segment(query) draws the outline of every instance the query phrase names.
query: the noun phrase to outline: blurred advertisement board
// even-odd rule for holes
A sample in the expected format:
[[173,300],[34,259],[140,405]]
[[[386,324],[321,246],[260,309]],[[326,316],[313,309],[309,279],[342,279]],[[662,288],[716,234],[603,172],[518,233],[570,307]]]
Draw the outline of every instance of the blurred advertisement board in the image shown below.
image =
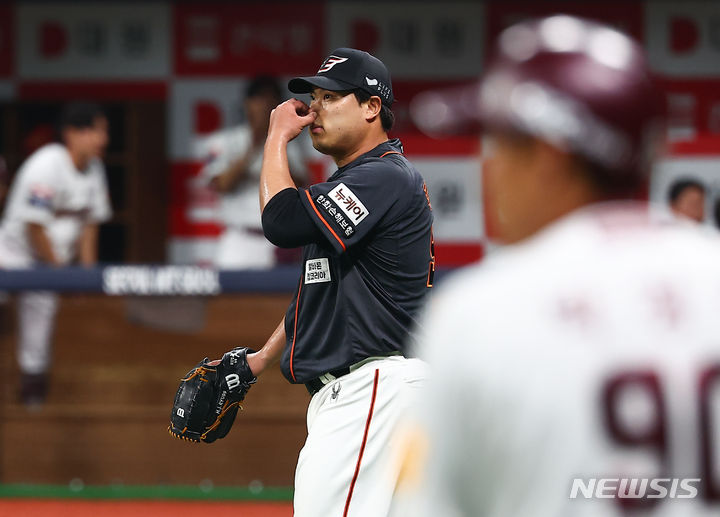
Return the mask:
[[16,7],[17,26],[23,30],[17,30],[17,73],[21,79],[112,79],[165,78],[170,72],[169,28],[170,8],[167,4],[154,2],[146,3],[114,2],[47,2],[18,3]]
[[176,5],[174,13],[174,70],[177,75],[219,75],[290,74],[315,72],[325,53],[323,33],[324,23],[324,2],[273,2],[271,7],[267,2],[238,2],[234,3],[191,3]]

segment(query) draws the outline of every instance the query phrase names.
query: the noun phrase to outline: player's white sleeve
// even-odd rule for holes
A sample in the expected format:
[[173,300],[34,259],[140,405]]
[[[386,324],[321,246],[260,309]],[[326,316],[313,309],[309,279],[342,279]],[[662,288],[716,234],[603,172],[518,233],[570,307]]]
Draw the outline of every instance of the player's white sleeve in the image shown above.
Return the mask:
[[62,181],[61,172],[59,168],[63,157],[48,148],[30,157],[20,170],[14,186],[18,191],[13,193],[12,214],[13,219],[28,223],[35,223],[48,226],[53,220],[55,207],[61,186],[57,182]]
[[224,172],[234,161],[240,159],[246,152],[250,144],[250,136],[249,129],[243,126],[233,128],[225,129],[212,134],[196,142],[194,154],[203,163],[203,167],[200,175],[208,181]]
[[195,140],[193,148],[193,153],[196,158],[204,164],[200,173],[203,178],[209,180],[223,172],[229,164],[228,154],[222,131],[197,140]]
[[93,181],[89,219],[91,222],[100,223],[108,221],[112,215],[112,211],[110,203],[105,170],[101,162],[98,159],[93,165],[92,171],[93,175]]

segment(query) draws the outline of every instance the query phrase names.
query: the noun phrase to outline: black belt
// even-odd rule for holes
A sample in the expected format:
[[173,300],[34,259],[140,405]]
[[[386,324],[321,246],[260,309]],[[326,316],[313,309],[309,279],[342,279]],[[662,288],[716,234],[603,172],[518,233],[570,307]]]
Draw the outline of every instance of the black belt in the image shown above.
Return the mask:
[[[321,390],[324,386],[328,384],[332,380],[323,380],[319,377],[306,382],[305,385],[306,387],[311,396],[312,396]],[[331,375],[336,378],[341,377],[350,373],[350,367],[348,367],[328,372]]]

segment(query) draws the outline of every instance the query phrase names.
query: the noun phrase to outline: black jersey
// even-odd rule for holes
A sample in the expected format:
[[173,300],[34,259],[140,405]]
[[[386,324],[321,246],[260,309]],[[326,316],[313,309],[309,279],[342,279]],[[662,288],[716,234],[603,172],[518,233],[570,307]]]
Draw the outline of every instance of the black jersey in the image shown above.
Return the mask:
[[383,143],[335,172],[327,181],[299,191],[303,205],[326,238],[323,242],[304,246],[301,279],[285,317],[287,345],[282,358],[282,372],[292,383],[306,382],[324,373],[349,366],[368,357],[406,352],[410,332],[416,325],[415,318],[432,283],[434,260],[432,228],[433,217],[423,178],[403,156],[400,141],[396,139]]

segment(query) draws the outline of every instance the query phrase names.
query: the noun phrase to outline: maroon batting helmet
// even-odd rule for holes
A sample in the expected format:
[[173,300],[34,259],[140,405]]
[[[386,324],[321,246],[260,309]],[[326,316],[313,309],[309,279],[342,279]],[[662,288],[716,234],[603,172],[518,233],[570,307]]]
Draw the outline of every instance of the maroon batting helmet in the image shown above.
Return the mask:
[[627,36],[613,28],[594,22],[566,15],[557,15],[514,25],[502,32],[497,42],[496,52],[480,83],[473,88],[446,93],[430,92],[422,94],[412,101],[411,112],[416,123],[431,134],[466,128],[473,123],[496,129],[509,129],[531,135],[584,158],[614,175],[638,177],[648,172],[649,161],[663,135],[665,115],[664,97],[652,79],[641,47]]

